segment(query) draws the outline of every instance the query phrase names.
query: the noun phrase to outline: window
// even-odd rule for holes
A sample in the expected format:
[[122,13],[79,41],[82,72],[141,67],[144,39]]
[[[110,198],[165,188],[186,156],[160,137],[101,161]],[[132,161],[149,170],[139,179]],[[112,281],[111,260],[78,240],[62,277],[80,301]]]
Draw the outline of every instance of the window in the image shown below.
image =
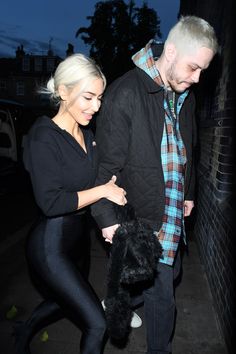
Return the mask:
[[6,90],[7,87],[6,80],[0,80],[0,90]]
[[28,57],[23,57],[22,68],[23,71],[30,71],[30,58]]
[[51,58],[49,59],[47,59],[47,72],[53,72],[54,70],[55,64],[55,60]]
[[18,81],[16,84],[16,95],[19,96],[24,96],[25,94],[25,85],[23,81]]
[[37,72],[41,72],[42,70],[42,58],[40,57],[36,57],[35,60],[34,65],[36,73]]

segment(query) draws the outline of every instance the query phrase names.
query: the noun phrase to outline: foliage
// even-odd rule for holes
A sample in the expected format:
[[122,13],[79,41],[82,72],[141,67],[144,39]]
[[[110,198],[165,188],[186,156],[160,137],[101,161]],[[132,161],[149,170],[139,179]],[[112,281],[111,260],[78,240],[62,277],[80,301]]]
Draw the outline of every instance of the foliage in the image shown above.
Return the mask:
[[18,312],[18,310],[16,306],[14,305],[12,305],[10,309],[7,311],[6,316],[7,319],[10,320],[15,318]]
[[90,45],[90,56],[94,58],[96,62],[100,65],[108,80],[111,81],[125,72],[130,69],[133,65],[131,60],[131,56],[140,49],[152,38],[156,36],[162,37],[160,30],[160,20],[155,10],[149,8],[145,2],[140,8],[135,6],[135,1],[131,0],[127,3],[122,0],[110,0],[108,1],[99,1],[95,6],[94,15],[86,17],[91,22],[89,27],[80,27],[76,33],[76,37],[81,37],[85,44]]

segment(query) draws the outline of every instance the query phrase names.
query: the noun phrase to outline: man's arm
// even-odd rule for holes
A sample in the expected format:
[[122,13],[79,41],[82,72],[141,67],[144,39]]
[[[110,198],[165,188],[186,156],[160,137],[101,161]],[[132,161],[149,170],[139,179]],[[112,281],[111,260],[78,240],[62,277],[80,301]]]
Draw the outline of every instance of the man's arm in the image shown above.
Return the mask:
[[195,98],[193,93],[191,93],[191,99],[190,106],[189,119],[191,119],[192,123],[192,131],[188,133],[192,134],[191,135],[191,143],[192,147],[191,156],[191,163],[187,168],[189,174],[189,181],[187,190],[185,193],[185,200],[188,201],[193,201],[195,197],[195,193],[196,175],[196,171],[195,160],[197,141],[197,135],[196,114],[196,105]]
[[193,201],[195,193],[195,181],[196,177],[195,164],[195,151],[197,143],[197,130],[195,114],[196,104],[194,94],[192,97],[191,109],[192,127],[192,165],[190,179],[190,186],[188,192],[185,196],[184,207],[184,217],[190,216],[191,213],[194,206],[194,201]]
[[[96,185],[99,185],[110,179],[112,175],[116,175],[118,185],[122,185],[121,172],[125,165],[128,154],[128,150],[130,133],[130,111],[128,107],[131,106],[127,102],[129,96],[125,94],[125,90],[117,89],[115,92],[113,88],[112,92],[108,92],[105,96],[100,113],[97,118],[96,131],[96,140],[98,155],[98,172],[96,181]],[[104,230],[104,237],[109,241],[118,225],[113,203],[103,199],[91,206],[92,215],[101,229],[107,228],[109,229]]]

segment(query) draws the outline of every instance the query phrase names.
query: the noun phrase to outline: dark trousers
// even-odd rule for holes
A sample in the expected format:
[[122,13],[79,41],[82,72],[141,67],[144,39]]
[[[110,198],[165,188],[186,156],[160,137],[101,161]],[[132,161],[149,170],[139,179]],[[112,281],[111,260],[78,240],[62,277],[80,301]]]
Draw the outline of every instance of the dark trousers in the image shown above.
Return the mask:
[[[181,261],[180,252],[178,252],[173,267],[162,263],[158,263],[158,273],[153,285],[143,291],[142,295],[144,306],[146,327],[147,349],[147,354],[169,354],[171,351],[171,342],[175,321],[176,306],[174,292],[174,281],[180,273],[181,265]],[[133,304],[137,304],[139,302],[134,298]]]
[[46,326],[65,317],[72,321],[82,332],[80,344],[80,354],[100,354],[103,350],[106,325],[105,315],[100,301],[87,279],[88,274],[89,252],[90,248],[87,221],[86,215],[77,213],[76,214],[47,219],[43,219],[37,226],[31,234],[27,243],[27,256],[31,277],[37,287],[45,300],[36,308],[26,322],[27,334],[28,343],[33,335]]

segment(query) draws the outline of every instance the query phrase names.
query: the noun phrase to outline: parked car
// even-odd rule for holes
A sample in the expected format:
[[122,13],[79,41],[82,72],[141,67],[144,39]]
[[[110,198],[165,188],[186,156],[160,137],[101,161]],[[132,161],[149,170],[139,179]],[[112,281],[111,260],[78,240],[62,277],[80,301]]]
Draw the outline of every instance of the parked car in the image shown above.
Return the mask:
[[10,100],[0,99],[0,159],[8,159],[11,161],[17,162],[21,159],[22,155],[22,143],[23,137],[28,131],[30,127],[36,119],[36,113],[33,113],[31,109],[27,107],[23,104]]
[[13,101],[4,100],[0,100],[0,156],[3,157],[8,158],[16,162],[18,158],[18,147],[19,141],[17,140],[21,137],[17,137],[17,127],[19,116],[21,113],[23,107],[24,106],[20,104]]

